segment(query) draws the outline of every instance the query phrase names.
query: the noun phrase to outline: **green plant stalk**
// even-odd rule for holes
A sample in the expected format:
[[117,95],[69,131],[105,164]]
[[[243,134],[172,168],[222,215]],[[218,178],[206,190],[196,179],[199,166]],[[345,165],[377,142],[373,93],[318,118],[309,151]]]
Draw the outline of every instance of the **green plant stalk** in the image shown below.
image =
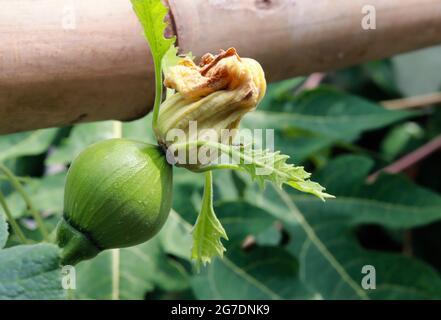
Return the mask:
[[[175,150],[179,150],[182,148],[189,149],[187,148],[194,147],[207,146],[215,148],[220,151],[232,157],[234,155],[238,155],[239,159],[247,163],[253,163],[260,167],[265,169],[270,170],[276,171],[278,175],[286,177],[291,178],[289,175],[274,168],[266,164],[254,161],[252,158],[246,155],[241,152],[237,152],[232,146],[216,142],[200,140],[182,143],[177,144],[173,145]],[[200,172],[204,172],[213,170],[218,169],[223,169],[244,170],[240,166],[233,164],[218,164],[216,165],[209,165],[205,167],[200,168],[194,171]]]
[[[27,183],[27,182],[31,181],[31,178],[27,177],[20,177],[16,176],[16,179],[21,182],[23,183]],[[9,181],[9,178],[8,177],[4,175],[0,175],[0,180],[5,180]]]
[[[212,141],[200,140],[181,143],[171,144],[172,151],[182,151],[189,152],[189,147],[202,146],[208,146],[228,155],[238,162],[231,164],[220,163],[222,164],[208,164],[205,168],[201,166],[198,168],[200,173],[205,170],[226,169],[241,170],[251,175],[253,180],[257,180],[263,189],[265,181],[269,181],[280,187],[284,184],[289,185],[297,190],[315,195],[323,201],[327,198],[333,198],[335,197],[324,192],[326,190],[321,185],[313,181],[309,180],[311,174],[307,172],[301,167],[296,167],[292,164],[287,164],[286,161],[290,157],[279,152],[272,152],[268,150],[238,149],[234,146]],[[257,168],[263,169],[267,172],[265,177],[258,177]]]
[[4,196],[2,192],[0,190],[0,204],[3,208],[7,218],[14,232],[18,237],[23,244],[25,244],[28,242],[23,232],[18,224],[13,217],[11,212],[7,204]]
[[153,110],[152,123],[152,127],[154,132],[157,137],[158,135],[158,128],[157,130],[158,123],[157,125],[159,114],[159,110],[162,99],[163,90],[162,79],[162,68],[161,61],[156,61],[159,59],[154,59],[155,77],[155,98]]
[[4,164],[0,163],[0,171],[2,171],[9,180],[12,185],[16,190],[22,197],[26,204],[30,212],[37,224],[39,230],[42,236],[45,241],[49,241],[49,234],[47,229],[40,215],[33,205],[32,201],[26,191],[23,187],[20,182],[15,176]]

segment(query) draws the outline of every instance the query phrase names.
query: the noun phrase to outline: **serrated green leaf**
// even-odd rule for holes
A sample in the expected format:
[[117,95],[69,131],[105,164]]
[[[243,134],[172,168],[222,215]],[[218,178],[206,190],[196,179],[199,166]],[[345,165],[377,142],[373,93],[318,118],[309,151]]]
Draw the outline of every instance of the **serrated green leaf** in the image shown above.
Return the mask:
[[224,201],[216,204],[215,209],[217,216],[227,231],[228,229],[228,234],[229,240],[227,244],[228,247],[240,244],[250,235],[257,236],[263,231],[271,227],[275,220],[268,212],[252,204],[245,201],[237,201]]
[[162,59],[162,69],[165,75],[167,73],[171,67],[177,65],[182,58],[178,56],[178,48],[173,45],[172,44]]
[[[263,231],[274,225],[275,219],[264,210],[244,201],[227,201],[219,203],[215,207],[219,219],[229,232],[229,241],[227,242],[228,254],[221,259],[215,259],[197,275],[193,276],[193,290],[198,298],[208,299],[217,298],[223,299],[228,298],[232,299],[264,297],[270,299],[280,299],[280,297],[303,298],[311,295],[306,295],[306,289],[299,282],[297,274],[297,263],[287,252],[281,252],[279,257],[267,261],[266,254],[270,254],[271,248],[261,249],[254,248],[252,253],[243,251],[239,248],[245,239],[251,235],[257,236]],[[274,267],[278,269],[277,276],[266,278],[266,274],[274,274]],[[279,254],[279,248],[272,248],[277,252],[274,254]],[[226,279],[234,279],[226,284]],[[274,236],[272,234],[270,242],[273,242]],[[264,259],[264,261],[256,259]]]
[[162,98],[163,85],[162,82],[162,60],[164,56],[174,44],[176,37],[166,38],[164,36],[166,25],[164,21],[168,10],[162,3],[160,0],[131,0],[133,8],[139,19],[143,27],[145,36],[149,44],[151,53],[153,58],[155,73],[155,99],[153,109],[152,127],[156,133],[159,109]]
[[167,254],[171,254],[182,259],[189,260],[191,259],[190,253],[190,249],[192,245],[191,229],[191,225],[186,222],[183,218],[172,209],[170,213],[169,217],[164,227],[158,237],[160,242],[163,249]]
[[193,234],[193,239],[192,258],[195,262],[197,267],[199,268],[201,264],[205,265],[210,262],[216,256],[222,257],[225,249],[220,239],[223,238],[228,240],[226,233],[215,213],[213,207],[212,173],[207,171],[206,176],[204,193],[201,210],[194,227]]
[[61,276],[61,272],[59,268],[59,248],[53,245],[47,244],[40,244],[36,245],[21,245],[6,249],[0,250],[0,300],[5,299],[61,299],[65,297],[65,293],[62,287]]
[[164,31],[166,27],[164,20],[167,14],[168,10],[162,3],[160,0],[131,0],[133,8],[139,19],[143,27],[145,36],[149,44],[153,58],[156,64],[161,64],[162,59],[169,49],[175,42],[175,37],[169,38],[168,39],[164,37]]
[[344,141],[352,141],[365,131],[381,128],[404,119],[420,115],[421,113],[408,111],[388,110],[377,104],[355,96],[329,88],[324,87],[307,91],[286,102],[283,106],[283,111],[257,111],[247,114],[243,119],[241,124],[248,128],[255,129],[269,128],[283,130],[294,128],[312,132],[316,135],[322,135],[326,137]]
[[2,249],[6,243],[6,241],[8,237],[8,226],[6,222],[5,217],[3,214],[0,214],[0,249]]
[[[162,70],[165,75],[167,75],[167,73],[171,67],[177,65],[182,58],[178,56],[178,48],[173,45],[172,45],[166,53],[162,59]],[[174,94],[175,90],[174,89],[166,88],[166,96],[167,98]]]
[[281,154],[279,151],[273,152],[266,150],[256,150],[248,148],[236,148],[232,147],[232,152],[238,154],[242,161],[236,164],[244,170],[263,187],[265,181],[269,181],[273,183],[278,187],[281,188],[282,184],[286,184],[300,191],[312,194],[323,200],[326,198],[333,198],[333,196],[324,192],[326,189],[319,184],[308,179],[312,175],[305,171],[303,167],[296,166],[287,163],[289,156]]
[[172,44],[162,59],[162,69],[164,74],[167,75],[168,72],[170,68],[176,65],[182,60],[185,58],[192,60],[196,59],[195,58],[192,54],[191,52],[184,54],[179,55],[178,50],[179,48],[173,45]]

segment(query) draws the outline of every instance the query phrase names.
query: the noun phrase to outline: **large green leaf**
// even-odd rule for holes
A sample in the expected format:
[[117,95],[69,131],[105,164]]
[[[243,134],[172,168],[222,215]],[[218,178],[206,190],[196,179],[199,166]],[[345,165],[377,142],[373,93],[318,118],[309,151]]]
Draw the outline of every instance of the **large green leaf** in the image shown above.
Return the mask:
[[23,245],[1,250],[0,251],[0,299],[60,299],[64,298],[64,291],[61,284],[61,273],[59,267],[59,251],[58,247],[48,244],[40,244],[36,245]]
[[228,201],[218,204],[215,209],[218,216],[230,236],[230,241],[226,242],[227,251],[223,258],[214,259],[213,263],[206,266],[200,273],[193,277],[192,285],[196,296],[201,299],[285,299],[310,297],[311,295],[300,282],[298,278],[298,261],[284,249],[276,247],[262,247],[256,246],[248,250],[241,249],[241,244],[246,237],[251,235],[256,236],[270,227],[274,221],[274,217],[264,210],[244,201]]
[[[332,218],[323,220],[323,214],[319,218],[307,211],[308,220],[318,237],[335,260],[331,262],[323,253],[317,245],[316,241],[312,240],[304,235],[302,228],[295,226],[289,228],[290,233],[298,243],[288,248],[290,252],[298,256],[300,260],[300,272],[303,282],[320,293],[321,297],[325,299],[358,299],[362,298],[381,299],[441,299],[441,279],[436,271],[418,260],[395,254],[365,250],[359,245],[352,231],[339,221],[331,222]],[[364,275],[361,270],[365,266],[374,266],[376,275],[376,290],[364,290],[361,285]],[[359,293],[364,291],[365,295]]]
[[407,96],[411,96],[430,93],[437,91],[441,89],[441,74],[438,68],[433,66],[439,66],[441,62],[441,46],[437,46],[399,55],[393,58],[393,61],[396,72],[397,83],[402,92]]
[[2,249],[6,243],[6,241],[8,237],[8,226],[6,222],[5,217],[3,214],[0,214],[0,249]]
[[[36,209],[47,214],[61,214],[63,209],[63,199],[64,189],[65,173],[60,173],[55,175],[45,176],[40,179],[30,179],[25,188],[31,198]],[[7,197],[7,202],[14,217],[18,218],[28,213],[28,209],[22,197],[16,192],[14,192]]]
[[[306,91],[297,96],[285,94],[282,100],[278,100],[274,107],[263,110],[259,108],[255,111],[246,115],[241,123],[243,129],[275,129],[274,136],[275,150],[281,150],[292,158],[294,162],[298,164],[332,146],[345,144],[355,141],[363,132],[381,128],[418,114],[413,112],[397,111],[390,111],[377,104],[355,96],[329,88],[324,87],[317,89]],[[254,143],[265,148],[265,132],[261,137],[257,134],[253,135]],[[265,97],[263,104],[267,106],[273,102],[267,102]]]
[[[301,280],[324,299],[358,299],[377,298],[381,299],[410,298],[441,298],[441,279],[435,270],[416,259],[405,257],[397,253],[376,252],[365,249],[360,245],[354,233],[357,227],[364,224],[377,224],[382,226],[398,228],[418,226],[441,219],[441,200],[438,195],[414,185],[402,178],[385,176],[372,185],[365,185],[366,176],[372,164],[370,160],[360,157],[349,156],[335,160],[318,175],[319,181],[328,187],[338,198],[322,203],[292,192],[290,197],[285,191],[267,190],[260,204],[284,223],[292,238],[287,250],[299,258]],[[361,268],[366,265],[375,266],[377,278],[377,290],[364,290],[361,285],[363,276]]]
[[167,38],[164,37],[164,31],[166,27],[165,18],[167,14],[168,10],[162,3],[160,0],[131,0],[135,13],[136,13],[143,28],[145,37],[149,44],[154,61],[160,65],[163,57],[174,43],[177,37]]
[[283,131],[279,130],[274,133],[275,139],[274,138],[275,150],[282,150],[284,154],[289,155],[294,163],[299,164],[303,162],[312,156],[316,155],[321,151],[334,145],[340,141],[336,138],[322,135],[296,128],[291,128]]
[[100,122],[81,124],[76,125],[72,130],[68,138],[63,141],[60,147],[56,149],[56,151],[49,156],[46,163],[50,165],[55,164],[68,164],[81,152],[89,145],[102,140],[114,138],[115,137],[114,126],[114,121],[103,121],[105,122]]
[[364,181],[373,165],[372,161],[367,158],[359,156],[346,156],[337,159],[332,162],[321,172],[316,175],[317,179],[336,195],[336,199],[323,204],[299,195],[293,196],[294,201],[301,211],[320,212],[327,217],[332,215],[333,219],[340,217],[344,218],[346,224],[354,225],[376,223],[386,227],[403,228],[420,226],[441,219],[441,196],[428,190],[418,186],[401,176],[383,175],[373,184],[368,184]]
[[18,133],[6,135],[0,137],[0,161],[21,156],[37,155],[46,152],[46,151],[52,142],[54,138],[57,133],[58,129],[43,129],[45,130],[40,130]]
[[284,249],[276,247],[256,247],[249,251],[244,251],[239,248],[234,249],[230,248],[227,255],[221,259],[217,258],[199,274],[193,277],[192,282],[193,289],[197,298],[202,299],[283,299],[304,298],[311,297],[311,293],[306,290],[303,284],[299,281],[298,274],[298,265],[297,260]]
[[326,189],[319,184],[310,180],[311,174],[305,171],[303,166],[295,166],[291,163],[288,163],[289,155],[281,154],[280,151],[273,152],[268,149],[263,149],[259,148],[255,149],[246,148],[217,144],[225,154],[231,155],[233,159],[241,159],[234,164],[236,169],[240,169],[246,172],[251,176],[253,180],[258,182],[261,187],[264,187],[265,182],[268,181],[281,188],[284,183],[300,191],[312,194],[323,200],[326,198],[333,198],[333,196],[324,192]]
[[[112,251],[105,251],[94,259],[80,263],[77,267],[77,288],[73,293],[77,299],[110,299],[116,297],[120,299],[142,299],[146,293],[153,290],[157,287],[168,291],[180,291],[186,289],[189,284],[189,275],[181,263],[167,255],[178,251],[189,255],[191,246],[191,237],[186,227],[177,227],[181,221],[173,211],[162,231],[154,238],[143,244],[136,246],[119,250],[119,258],[116,258]],[[114,283],[116,277],[118,285]]]
[[393,111],[387,110],[379,105],[349,94],[328,88],[321,88],[313,90],[304,92],[298,96],[292,101],[287,101],[282,112],[260,111],[256,111],[249,114],[243,119],[244,126],[248,128],[271,128],[283,130],[291,128],[296,128],[312,132],[316,135],[320,134],[332,138],[345,141],[354,140],[361,132],[381,128],[401,120],[417,115],[417,113],[402,111]]
[[[62,143],[60,147],[53,153],[49,156],[46,162],[50,165],[57,164],[68,164],[81,152],[90,145],[97,142],[108,139],[115,138],[115,121],[104,121],[102,122],[89,123],[76,125],[72,130],[69,136]],[[155,143],[155,139],[151,127],[151,115],[138,120],[122,124],[122,137],[151,143]]]
[[265,96],[261,103],[257,106],[259,110],[266,110],[279,111],[283,108],[283,104],[288,100],[292,99],[294,93],[296,88],[297,88],[305,81],[306,77],[297,77],[273,83],[268,84]]
[[390,59],[370,61],[363,65],[362,64],[362,69],[368,78],[380,88],[389,94],[393,96],[398,94],[399,90],[396,84],[396,80],[394,66]]
[[136,121],[126,122],[122,124],[122,137],[126,138],[153,144],[157,144],[156,139],[151,126],[152,118],[152,113],[149,113],[148,115]]
[[381,60],[371,61],[361,65],[357,65],[334,72],[328,73],[326,80],[336,87],[344,89],[345,91],[371,97],[374,99],[385,99],[399,97],[399,90],[397,87],[394,66],[390,59]]
[[188,223],[193,224],[196,220],[198,215],[199,205],[201,201],[201,196],[204,184],[204,176],[196,174],[182,168],[174,168],[173,177],[173,207]]
[[238,200],[240,201],[227,201],[218,203],[215,207],[216,213],[225,229],[228,230],[229,242],[226,242],[227,247],[230,245],[234,246],[244,240],[247,236],[252,235],[256,236],[271,226],[275,220],[268,212],[250,203]]

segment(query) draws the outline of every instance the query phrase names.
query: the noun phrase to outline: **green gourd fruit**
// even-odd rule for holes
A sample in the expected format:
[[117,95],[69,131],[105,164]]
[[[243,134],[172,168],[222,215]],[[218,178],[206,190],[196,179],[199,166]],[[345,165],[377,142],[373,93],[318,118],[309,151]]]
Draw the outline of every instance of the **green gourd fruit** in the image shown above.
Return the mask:
[[92,145],[85,149],[73,162],[67,175],[64,203],[64,213],[57,230],[57,243],[62,248],[61,259],[61,265],[73,265],[83,260],[92,258],[102,251],[107,249],[128,247],[142,243],[153,237],[163,226],[171,209],[172,195],[172,166],[167,163],[165,156],[159,147],[145,143],[124,139],[110,139]]

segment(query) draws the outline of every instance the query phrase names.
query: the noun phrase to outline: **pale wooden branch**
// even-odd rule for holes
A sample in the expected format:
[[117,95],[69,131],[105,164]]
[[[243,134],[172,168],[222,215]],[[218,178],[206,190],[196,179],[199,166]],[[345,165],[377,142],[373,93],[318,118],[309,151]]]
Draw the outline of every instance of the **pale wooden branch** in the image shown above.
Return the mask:
[[[140,26],[128,0],[79,0],[71,1],[49,0],[0,0],[0,134],[25,130],[107,119],[127,120],[139,118],[150,110],[154,95],[154,77],[152,61]],[[168,0],[171,10],[172,27],[167,34],[176,33],[181,51],[192,51],[196,56],[234,46],[242,56],[255,58],[262,63],[269,81],[337,69],[374,59],[378,59],[411,50],[441,43],[441,18],[441,0],[370,0],[369,4],[376,9],[376,30],[366,30],[362,28],[364,0],[339,0],[337,4],[328,0],[215,0]]]
[[310,75],[299,89],[300,92],[304,90],[311,90],[317,88],[322,82],[326,76],[326,74],[324,73],[314,73]]
[[439,135],[426,144],[422,146],[410,153],[404,156],[393,163],[378,171],[370,175],[367,180],[369,182],[374,182],[381,173],[381,172],[385,172],[393,174],[401,172],[417,163],[426,158],[435,152],[441,150],[441,135]]
[[426,95],[416,96],[400,99],[384,101],[380,103],[385,107],[392,110],[406,109],[419,108],[437,105],[441,105],[441,92],[436,92],[438,93],[434,93]]

